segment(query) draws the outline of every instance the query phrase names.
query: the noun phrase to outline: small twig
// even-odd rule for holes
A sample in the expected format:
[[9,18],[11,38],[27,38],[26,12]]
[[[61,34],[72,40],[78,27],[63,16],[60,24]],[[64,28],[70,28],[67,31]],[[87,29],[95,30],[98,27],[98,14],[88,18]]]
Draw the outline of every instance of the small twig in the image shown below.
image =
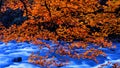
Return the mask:
[[50,9],[47,4],[46,0],[45,1],[45,6],[49,13],[50,18],[51,17],[51,13]]
[[24,7],[26,11],[26,16],[28,16],[28,12],[26,4],[24,1],[25,0],[20,0],[23,4]]

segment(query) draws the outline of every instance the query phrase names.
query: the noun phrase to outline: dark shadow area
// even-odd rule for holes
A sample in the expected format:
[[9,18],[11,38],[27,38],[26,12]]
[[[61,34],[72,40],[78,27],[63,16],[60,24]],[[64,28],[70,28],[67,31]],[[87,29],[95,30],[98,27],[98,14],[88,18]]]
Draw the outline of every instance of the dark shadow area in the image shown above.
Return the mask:
[[3,0],[0,0],[0,10],[1,12],[2,3],[3,5]]
[[51,32],[55,32],[56,30],[59,26],[59,25],[52,21],[48,22],[43,22],[36,24],[40,27],[43,26],[43,29],[46,29]]
[[100,4],[102,5],[109,6],[105,3],[109,0],[99,0]]
[[120,42],[120,34],[116,35],[117,34],[109,34],[108,37],[108,39],[112,41],[113,42]]
[[120,4],[119,7],[115,9],[116,17],[119,18],[120,16]]
[[15,10],[9,8],[4,12],[0,13],[0,22],[7,28],[8,28],[12,25],[14,24],[19,25],[21,25],[26,19],[27,21],[27,17],[23,17],[23,15],[24,11],[20,9],[19,8]]

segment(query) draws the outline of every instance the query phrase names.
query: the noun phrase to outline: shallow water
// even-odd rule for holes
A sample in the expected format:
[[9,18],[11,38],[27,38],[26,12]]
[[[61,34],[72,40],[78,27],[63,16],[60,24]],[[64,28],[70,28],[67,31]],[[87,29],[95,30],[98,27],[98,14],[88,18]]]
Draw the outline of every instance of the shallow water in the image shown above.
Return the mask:
[[[28,62],[28,59],[29,55],[33,52],[37,52],[38,50],[43,56],[45,53],[46,52],[50,49],[44,48],[40,50],[38,48],[38,47],[32,44],[24,42],[24,43],[9,42],[7,45],[5,43],[1,42],[0,43],[0,68],[43,68],[38,65],[35,65]],[[104,64],[108,62],[109,61],[114,63],[119,62],[120,64],[120,43],[113,43],[117,45],[117,48],[113,50],[112,50],[105,48],[101,49],[107,54],[107,57],[99,56],[98,55],[97,59],[99,62],[97,65],[94,61],[87,59],[75,59],[67,57],[60,57],[58,58],[62,58],[69,59],[70,60],[68,64],[68,65],[61,67],[62,68],[84,68],[82,67],[89,68],[97,68],[102,64]],[[19,62],[13,62],[13,58],[14,59],[19,57],[23,59]],[[44,41],[50,44],[52,46],[53,44],[53,46],[55,45],[48,41]],[[107,65],[109,66],[105,66],[104,68],[111,68],[111,65]]]

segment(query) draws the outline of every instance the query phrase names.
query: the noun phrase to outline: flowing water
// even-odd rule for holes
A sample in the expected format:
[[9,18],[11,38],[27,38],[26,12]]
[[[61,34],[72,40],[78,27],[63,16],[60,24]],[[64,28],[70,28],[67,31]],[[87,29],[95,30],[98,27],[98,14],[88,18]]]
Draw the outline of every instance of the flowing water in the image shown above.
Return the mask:
[[[41,54],[48,51],[50,49],[44,48],[40,50],[39,51],[38,47],[30,43],[25,42],[21,43],[16,43],[15,41],[11,41],[13,42],[8,42],[10,43],[6,44],[2,42],[0,42],[0,68],[43,68],[38,65],[32,64],[28,62],[28,59],[31,53],[34,52],[40,51],[41,53]],[[80,60],[76,59],[68,58],[69,57],[65,58],[71,60],[68,62],[70,63],[65,66],[61,67],[62,68],[84,68],[82,67],[87,68],[97,68],[102,64],[104,64],[108,62],[109,61],[113,63],[120,63],[120,43],[113,43],[117,45],[117,48],[115,49],[111,49],[113,50],[105,48],[101,49],[107,54],[107,57],[99,56],[98,55],[97,60],[99,60],[99,62],[97,65],[94,61],[87,59],[78,59]],[[108,66],[104,66],[104,68],[112,68],[112,65],[106,65]],[[47,41],[47,44],[48,42],[51,46],[55,44],[50,43],[52,42]],[[19,60],[15,61],[16,57]],[[61,58],[60,56],[59,58]],[[52,68],[54,68],[53,66]],[[56,66],[55,68],[57,68]]]

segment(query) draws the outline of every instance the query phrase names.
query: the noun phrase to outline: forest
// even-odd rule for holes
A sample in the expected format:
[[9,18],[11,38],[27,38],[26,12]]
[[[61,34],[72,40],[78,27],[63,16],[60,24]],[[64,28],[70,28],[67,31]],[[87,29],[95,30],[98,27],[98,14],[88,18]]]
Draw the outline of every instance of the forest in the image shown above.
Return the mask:
[[[0,0],[0,41],[1,41],[7,44],[9,41],[14,40],[18,42],[26,42],[34,44],[40,48],[38,49],[45,47],[49,49],[49,54],[42,56],[38,53],[33,53],[29,56],[29,60],[27,60],[31,63],[36,64],[50,68],[48,67],[52,64],[53,64],[58,67],[64,66],[63,62],[68,62],[66,61],[60,61],[60,63],[56,63],[59,62],[54,60],[48,61],[46,61],[46,59],[52,57],[56,57],[56,54],[62,56],[67,56],[72,58],[81,59],[88,59],[92,60],[97,63],[99,63],[99,61],[95,57],[102,56],[106,57],[107,55],[105,52],[98,48],[102,48],[115,49],[117,45],[113,45],[114,42],[120,42],[120,0]],[[53,42],[57,46],[51,46],[45,42],[41,41],[42,40],[49,40]],[[76,49],[83,49],[86,51],[82,52],[77,52]],[[113,68],[119,67],[115,64],[113,64]],[[93,44],[93,46],[90,45]]]

